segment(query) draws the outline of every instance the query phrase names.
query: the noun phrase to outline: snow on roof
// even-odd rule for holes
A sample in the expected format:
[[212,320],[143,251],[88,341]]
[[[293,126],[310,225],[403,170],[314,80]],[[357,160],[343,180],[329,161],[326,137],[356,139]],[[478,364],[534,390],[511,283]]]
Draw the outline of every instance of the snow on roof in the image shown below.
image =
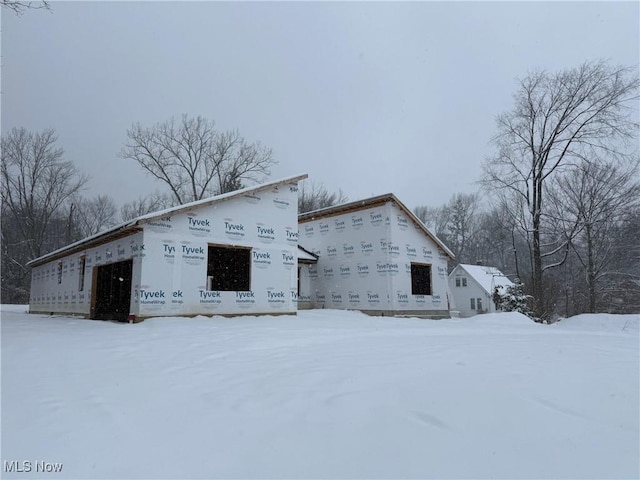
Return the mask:
[[199,200],[143,215],[111,228],[102,231],[98,233],[46,254],[27,263],[27,266],[31,267],[36,266],[68,254],[74,250],[82,248],[106,238],[127,235],[136,230],[137,226],[143,223],[147,223],[155,219],[172,215],[198,207],[212,204],[247,194],[251,192],[261,191],[287,183],[298,182],[308,177],[308,174],[300,174],[273,181],[248,187],[242,189],[211,197]]
[[515,285],[502,272],[495,267],[479,265],[460,264],[459,266],[463,269],[485,290],[489,293],[492,293],[494,288],[497,286],[509,287]]

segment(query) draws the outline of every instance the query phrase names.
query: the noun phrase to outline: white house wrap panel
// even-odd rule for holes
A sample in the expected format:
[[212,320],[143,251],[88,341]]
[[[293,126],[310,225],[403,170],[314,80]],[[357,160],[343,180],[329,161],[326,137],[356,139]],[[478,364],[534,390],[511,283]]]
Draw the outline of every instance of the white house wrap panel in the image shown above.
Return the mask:
[[[299,220],[300,244],[319,256],[318,263],[301,268],[301,277],[300,305],[312,308],[358,309],[372,313],[411,314],[440,316],[448,314],[447,291],[447,262],[451,255],[429,236],[418,222],[395,197],[390,195],[355,203],[351,207],[334,207],[302,215]],[[417,294],[412,287],[412,268],[421,268],[429,272],[429,293]]]
[[[297,283],[296,265],[297,261],[297,185],[291,184],[237,198],[232,201],[197,208],[144,225],[145,253],[152,261],[143,262],[140,283],[134,286],[134,297],[140,316],[153,316],[161,314],[193,315],[198,314],[291,313],[296,311]],[[217,291],[208,284],[207,266],[208,250],[210,245],[250,249],[250,290],[236,291]]]

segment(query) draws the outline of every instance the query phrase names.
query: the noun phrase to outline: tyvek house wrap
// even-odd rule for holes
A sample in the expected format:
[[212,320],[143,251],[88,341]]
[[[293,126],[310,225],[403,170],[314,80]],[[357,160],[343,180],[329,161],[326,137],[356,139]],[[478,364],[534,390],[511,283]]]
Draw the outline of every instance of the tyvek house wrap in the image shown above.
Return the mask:
[[[76,253],[33,267],[30,295],[30,312],[49,312],[68,313],[88,316],[91,308],[93,268],[113,263],[128,260],[132,260],[132,284],[140,282],[141,261],[140,256],[144,243],[142,231],[121,238],[84,249]],[[84,274],[81,273],[82,267],[81,261],[84,261]],[[133,309],[133,301],[129,307]]]
[[[299,223],[300,242],[303,246],[319,256],[317,264],[308,266],[302,275],[310,277],[308,281],[301,281],[300,300],[311,308],[328,308],[357,309],[362,311],[426,314],[434,313],[444,315],[448,312],[447,291],[447,256],[393,200],[382,204],[359,210],[350,209],[344,213],[324,215],[320,210],[316,220],[311,213]],[[411,263],[431,266],[432,295],[413,295],[411,288]]]
[[[49,253],[30,262],[32,269],[30,312],[75,313],[94,318],[96,300],[105,300],[104,294],[96,294],[96,276],[105,266],[131,262],[130,292],[126,291],[125,320],[130,313],[138,318],[163,315],[291,313],[296,312],[297,282],[297,182],[307,175],[299,175],[142,216]],[[249,252],[247,278],[249,285],[240,291],[213,291],[207,276],[207,259],[210,245],[222,251],[230,247],[237,247]]]
[[[199,208],[155,221],[144,225],[144,254],[147,260],[142,262],[140,284],[134,285],[133,308],[142,317],[166,314],[181,315],[208,314],[290,313],[296,312],[297,282],[297,185],[289,184],[266,191],[245,195],[231,201]],[[207,283],[207,254],[209,245],[243,247],[251,248],[250,291],[212,291]]]

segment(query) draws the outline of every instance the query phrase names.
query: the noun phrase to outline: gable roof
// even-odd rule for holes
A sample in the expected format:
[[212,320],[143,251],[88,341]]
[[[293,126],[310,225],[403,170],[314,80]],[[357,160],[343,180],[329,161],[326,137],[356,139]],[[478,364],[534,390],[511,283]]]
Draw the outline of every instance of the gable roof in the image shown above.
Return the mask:
[[392,193],[388,193],[366,199],[320,209],[298,215],[298,224],[323,218],[351,212],[358,211],[376,206],[383,205],[389,202],[395,203],[413,222],[416,225],[452,260],[455,258],[453,252],[425,226],[423,222],[412,212]]
[[[495,286],[509,287],[515,284],[510,280],[499,270],[495,267],[478,265],[462,264],[457,265],[466,271],[470,277],[474,280],[487,292],[492,295]],[[454,276],[455,269],[451,272],[451,276]]]
[[302,181],[309,176],[306,174],[300,174],[257,185],[191,202],[140,216],[116,226],[93,235],[46,254],[27,263],[28,267],[33,267],[111,240],[127,236],[142,230],[141,225],[165,217],[185,212],[195,208],[221,203],[250,193],[254,193],[270,189],[285,184]]

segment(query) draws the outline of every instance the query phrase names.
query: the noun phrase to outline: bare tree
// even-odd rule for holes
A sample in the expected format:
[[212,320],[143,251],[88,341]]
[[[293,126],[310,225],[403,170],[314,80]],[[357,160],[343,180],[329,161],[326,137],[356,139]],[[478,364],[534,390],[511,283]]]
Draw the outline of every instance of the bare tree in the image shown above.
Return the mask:
[[431,231],[439,237],[443,235],[446,229],[448,221],[448,216],[444,206],[432,207],[422,205],[414,208],[414,213],[427,227]]
[[522,230],[518,227],[516,219],[500,199],[497,203],[489,207],[488,211],[480,213],[478,223],[470,242],[468,255],[484,262],[488,265],[495,266],[513,279],[517,279],[520,284],[531,270],[525,268],[528,263],[526,254],[528,250],[526,237],[522,235]]
[[470,194],[457,193],[453,196],[445,208],[447,213],[448,221],[446,232],[446,240],[449,246],[453,248],[457,258],[461,261],[471,261],[472,259],[466,257],[467,250],[472,239],[475,234],[478,227],[477,215],[478,209],[479,197],[476,193]]
[[455,253],[457,260],[463,263],[472,260],[466,256],[468,247],[472,241],[478,226],[478,210],[479,197],[476,193],[468,194],[459,193],[453,195],[447,204],[440,207],[431,208],[424,206],[416,207],[415,212],[418,217]]
[[0,0],[0,4],[2,7],[14,12],[16,15],[21,16],[26,10],[33,9],[40,9],[51,10],[50,3],[48,0],[44,0],[36,2],[29,1],[15,0]]
[[535,314],[541,318],[546,315],[543,283],[544,257],[566,247],[556,242],[548,251],[543,244],[543,219],[546,207],[544,200],[547,182],[556,174],[582,159],[591,157],[600,152],[607,152],[611,155],[624,155],[624,148],[637,132],[638,124],[631,119],[632,103],[637,99],[638,76],[632,69],[612,66],[603,61],[584,63],[578,67],[553,74],[542,72],[534,73],[521,80],[514,96],[515,108],[497,118],[498,133],[493,140],[498,153],[484,163],[484,185],[494,190],[508,190],[524,202],[532,241],[533,283],[533,295],[535,299]]
[[138,199],[127,203],[122,206],[120,210],[120,217],[123,222],[130,220],[149,213],[175,206],[174,202],[171,196],[161,193],[157,191],[149,195],[141,197]]
[[9,213],[14,219],[19,235],[28,246],[30,258],[37,258],[43,253],[42,248],[46,230],[52,217],[60,212],[65,203],[81,190],[88,180],[86,175],[80,174],[73,163],[62,159],[63,150],[55,145],[57,136],[52,128],[39,133],[33,134],[22,128],[14,128],[2,141],[2,203],[4,211]]
[[606,281],[599,284],[599,290],[601,294],[600,301],[603,309],[610,312],[621,313],[640,313],[640,240],[640,205],[634,208],[630,208],[625,212],[619,225],[616,226],[612,234],[613,244],[611,258],[606,271]]
[[6,301],[23,301],[28,298],[28,271],[26,262],[63,245],[66,239],[66,207],[73,196],[77,194],[89,178],[79,173],[73,163],[62,159],[63,150],[56,146],[57,136],[52,128],[33,134],[22,128],[13,128],[1,141],[2,163],[0,169],[2,192],[2,287],[3,295],[10,293]]
[[347,198],[341,190],[337,192],[330,193],[322,183],[316,183],[312,181],[304,181],[300,184],[298,198],[298,211],[300,214],[340,204],[346,202]]
[[84,198],[78,197],[74,199],[73,208],[71,215],[71,222],[76,233],[77,239],[83,238],[94,235],[107,228],[117,225],[117,208],[113,199],[107,195],[99,195],[92,198]]
[[258,181],[269,173],[269,168],[276,163],[272,157],[272,151],[258,143],[249,143],[236,131],[220,132],[215,129],[215,123],[200,116],[192,118],[185,114],[178,120],[174,118],[149,128],[135,124],[127,131],[128,141],[120,153],[120,157],[134,160],[145,170],[157,179],[165,183],[178,204],[182,204],[209,196],[228,192],[241,188],[244,181]]
[[598,295],[597,283],[603,276],[616,274],[608,269],[615,246],[614,231],[629,210],[640,206],[640,182],[636,179],[637,163],[625,167],[611,162],[598,162],[582,161],[579,166],[556,179],[550,192],[551,208],[555,209],[555,220],[561,225],[574,229],[575,234],[570,234],[573,239],[572,246],[578,260],[584,269],[588,292],[588,311],[595,314]]

